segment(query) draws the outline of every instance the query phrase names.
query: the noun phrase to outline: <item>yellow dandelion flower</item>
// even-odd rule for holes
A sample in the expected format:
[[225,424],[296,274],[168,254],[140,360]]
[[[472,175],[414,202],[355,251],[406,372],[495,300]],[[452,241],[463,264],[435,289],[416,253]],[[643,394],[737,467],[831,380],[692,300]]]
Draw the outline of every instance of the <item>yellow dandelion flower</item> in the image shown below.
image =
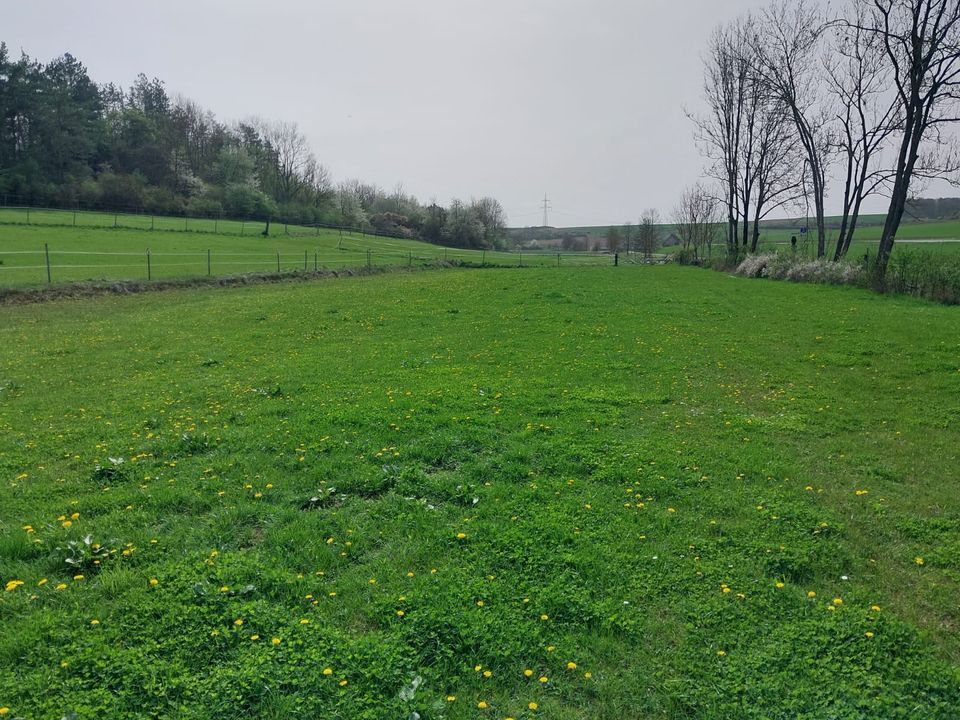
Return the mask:
[[487,702],[483,700],[482,700],[478,702],[477,707],[480,709],[485,709],[489,707]]
[[839,597],[835,597],[833,600],[833,604],[836,606],[839,606],[843,604],[843,600]]
[[456,696],[454,695],[449,695],[446,697],[446,701],[451,703],[456,701]]
[[482,673],[484,677],[488,679],[492,677],[492,672],[493,671],[487,670]]
[[343,687],[349,684],[347,679],[341,679],[339,682],[339,686]]
[[303,618],[305,619],[301,619],[299,622],[300,625],[306,625],[310,624],[310,621],[311,620]]
[[99,625],[100,623],[101,622],[97,619],[91,619],[90,622],[91,625]]
[[914,560],[915,564],[919,566],[923,566],[925,562],[923,557],[917,556]]
[[539,706],[536,702],[531,702],[529,703],[528,704],[528,708],[531,710],[537,710]]
[[261,638],[260,637],[258,634],[254,634],[250,636],[250,640],[253,641],[257,641]]
[[47,578],[42,578],[38,581],[37,586],[40,587],[46,585],[48,581]]
[[157,578],[151,578],[148,583],[152,586],[156,586],[160,583],[159,582]]
[[549,680],[547,676],[540,676],[537,680],[541,683],[547,683]]
[[716,654],[720,657],[724,657],[726,655],[726,651],[722,650],[718,650]]
[[5,592],[11,592],[19,587],[24,584],[24,581],[16,579],[14,579],[7,582],[5,588]]
[[523,672],[524,676],[528,678],[533,676],[532,675],[534,674],[532,669],[525,669]]
[[457,539],[464,539],[467,537],[465,533],[461,532],[460,532],[456,534]]
[[807,596],[810,599],[812,599],[816,597],[817,593],[814,591],[808,591]]
[[576,663],[571,661],[566,664],[567,669],[572,670],[576,669],[577,667]]
[[868,638],[870,638],[874,637],[874,633],[870,631],[866,631],[864,635]]
[[61,591],[67,588],[67,585],[64,583],[59,583],[55,588],[55,590],[60,591]]
[[270,642],[274,645],[278,645],[281,643],[281,639],[277,637],[273,637]]
[[592,679],[592,672],[588,671],[584,673],[584,678],[587,679]]
[[235,619],[233,624],[236,626],[241,626],[244,624],[244,620],[240,618],[236,618],[238,619]]
[[785,587],[785,583],[781,581],[779,581],[775,583],[775,586],[778,588],[783,588]]
[[539,617],[542,621],[546,621],[549,620],[549,615],[547,614],[543,614]]

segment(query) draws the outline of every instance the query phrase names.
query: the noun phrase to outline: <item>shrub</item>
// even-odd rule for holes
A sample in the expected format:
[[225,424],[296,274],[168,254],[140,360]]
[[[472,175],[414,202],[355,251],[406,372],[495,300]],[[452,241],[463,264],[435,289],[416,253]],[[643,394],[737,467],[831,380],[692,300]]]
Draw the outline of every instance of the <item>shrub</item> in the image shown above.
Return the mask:
[[777,256],[771,255],[751,255],[742,261],[735,270],[735,274],[745,277],[750,277],[754,278],[766,276],[767,265]]
[[883,290],[929,298],[946,304],[960,304],[960,255],[944,255],[927,251],[906,251],[902,250],[893,255],[888,265],[886,276],[881,286]]

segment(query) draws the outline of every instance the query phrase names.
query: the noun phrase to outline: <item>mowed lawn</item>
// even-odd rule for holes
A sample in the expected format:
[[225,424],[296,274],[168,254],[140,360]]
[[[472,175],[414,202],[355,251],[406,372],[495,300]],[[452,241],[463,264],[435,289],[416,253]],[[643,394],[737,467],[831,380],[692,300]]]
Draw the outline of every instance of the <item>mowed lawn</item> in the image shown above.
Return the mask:
[[740,279],[704,270],[668,266],[434,271],[227,290],[182,291],[0,308],[0,706],[9,718],[608,718],[960,718],[960,507],[957,429],[960,424],[960,314],[957,309],[850,289]]

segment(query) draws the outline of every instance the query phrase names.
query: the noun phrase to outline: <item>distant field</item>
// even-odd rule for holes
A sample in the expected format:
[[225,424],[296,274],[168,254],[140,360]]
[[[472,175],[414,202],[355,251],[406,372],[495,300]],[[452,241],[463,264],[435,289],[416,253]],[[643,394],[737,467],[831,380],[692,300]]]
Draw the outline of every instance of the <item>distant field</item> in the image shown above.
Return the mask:
[[262,237],[263,223],[252,224],[161,218],[152,219],[155,229],[150,230],[150,216],[118,216],[118,228],[112,228],[113,215],[78,213],[78,226],[64,225],[73,215],[58,211],[31,211],[29,221],[24,210],[0,209],[0,286],[33,286],[47,283],[45,244],[49,249],[52,282],[147,279],[149,249],[149,276],[154,279],[257,272],[305,270],[371,265],[413,265],[443,259],[504,265],[610,264],[610,257],[593,253],[564,253],[559,260],[556,254],[488,252],[447,248],[416,241],[272,224],[270,237]]
[[[907,221],[900,227],[895,248],[910,248],[938,252],[960,252],[960,220],[939,222]],[[884,215],[867,215],[860,220],[851,249],[851,256],[861,255],[868,251],[874,251],[882,233]],[[804,224],[803,220],[784,221],[777,220],[762,224],[760,243],[766,246],[789,245],[791,236],[796,236],[803,247],[805,238],[800,233],[800,227]],[[835,246],[839,225],[839,217],[829,217],[827,221],[827,244],[830,251]],[[607,227],[564,228],[602,237]],[[806,250],[815,254],[815,235],[812,227],[805,244]],[[662,225],[662,233],[671,233],[676,229],[673,225]],[[937,242],[916,242],[933,240]]]
[[959,309],[849,288],[748,280],[688,267],[450,270],[219,290],[199,290],[0,307],[0,704],[11,718],[442,720],[956,720],[960,715],[960,504],[957,433],[960,386]]

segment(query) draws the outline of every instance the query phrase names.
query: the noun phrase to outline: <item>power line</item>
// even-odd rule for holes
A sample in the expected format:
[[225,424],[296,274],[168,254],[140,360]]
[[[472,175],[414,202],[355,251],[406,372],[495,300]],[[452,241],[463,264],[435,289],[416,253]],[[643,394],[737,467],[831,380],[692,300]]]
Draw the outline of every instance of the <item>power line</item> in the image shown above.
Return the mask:
[[543,210],[543,227],[549,227],[548,216],[548,210],[552,208],[552,206],[549,201],[546,192],[544,198],[542,202]]

